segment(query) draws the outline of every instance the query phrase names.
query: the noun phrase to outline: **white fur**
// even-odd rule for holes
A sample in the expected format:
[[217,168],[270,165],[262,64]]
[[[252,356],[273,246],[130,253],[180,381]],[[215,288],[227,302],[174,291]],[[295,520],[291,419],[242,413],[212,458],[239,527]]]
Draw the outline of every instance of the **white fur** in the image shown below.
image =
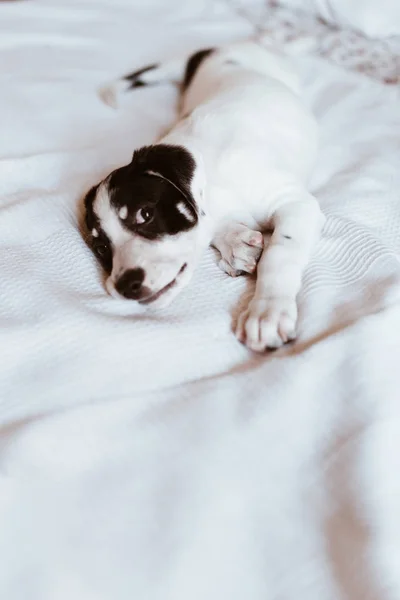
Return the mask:
[[130,235],[123,227],[117,214],[113,209],[110,203],[110,197],[108,191],[107,179],[101,183],[97,192],[93,207],[94,211],[99,219],[102,227],[109,239],[113,241],[114,246],[118,247],[130,239]]
[[193,222],[193,216],[191,212],[187,206],[184,202],[180,202],[177,206],[178,211],[188,219],[188,220]]
[[120,218],[123,220],[127,218],[128,214],[128,209],[126,205],[120,208],[119,213],[118,213]]
[[[307,183],[315,161],[317,146],[317,127],[314,119],[301,100],[298,77],[287,58],[274,49],[255,42],[244,42],[216,51],[201,64],[182,101],[181,110],[182,118],[160,143],[183,145],[193,154],[197,165],[191,191],[202,215],[194,230],[161,243],[156,253],[153,248],[159,243],[148,242],[146,266],[155,260],[166,268],[164,248],[169,244],[174,269],[185,260],[190,266],[180,287],[187,282],[202,251],[211,242],[221,253],[220,267],[232,275],[239,270],[255,270],[244,267],[258,258],[261,249],[248,244],[248,236],[271,227],[274,231],[271,240],[262,253],[257,270],[257,281],[254,296],[238,320],[237,335],[251,350],[262,351],[267,347],[278,347],[295,336],[297,316],[296,298],[300,288],[303,274],[324,222],[317,200],[307,190]],[[153,70],[147,74],[154,82],[157,72]],[[160,269],[153,279],[163,278]],[[157,279],[157,287],[161,289],[161,281]]]

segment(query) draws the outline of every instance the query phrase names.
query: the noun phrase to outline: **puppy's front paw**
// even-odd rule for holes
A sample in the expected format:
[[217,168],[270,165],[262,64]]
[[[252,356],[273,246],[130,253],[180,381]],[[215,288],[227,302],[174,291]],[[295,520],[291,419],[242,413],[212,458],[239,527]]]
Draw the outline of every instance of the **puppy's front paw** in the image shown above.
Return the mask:
[[238,225],[227,231],[224,235],[220,235],[217,247],[221,255],[221,259],[218,264],[221,269],[231,276],[235,277],[244,273],[252,274],[256,271],[257,263],[261,255],[263,248],[263,236],[261,232],[252,230],[242,225]]
[[297,308],[296,301],[291,298],[285,297],[272,297],[264,299],[253,298],[248,307],[239,317],[236,332],[236,337],[250,349],[257,352],[263,352],[268,349],[277,349],[287,342],[295,339],[296,335]]

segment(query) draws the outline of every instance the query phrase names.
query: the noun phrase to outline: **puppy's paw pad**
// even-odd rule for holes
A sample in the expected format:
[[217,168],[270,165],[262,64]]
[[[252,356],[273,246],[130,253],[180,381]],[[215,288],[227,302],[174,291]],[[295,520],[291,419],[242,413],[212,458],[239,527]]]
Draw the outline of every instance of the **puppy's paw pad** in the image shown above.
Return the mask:
[[250,246],[257,247],[262,249],[264,244],[264,241],[263,236],[261,232],[251,230],[247,230],[243,236],[242,241]]

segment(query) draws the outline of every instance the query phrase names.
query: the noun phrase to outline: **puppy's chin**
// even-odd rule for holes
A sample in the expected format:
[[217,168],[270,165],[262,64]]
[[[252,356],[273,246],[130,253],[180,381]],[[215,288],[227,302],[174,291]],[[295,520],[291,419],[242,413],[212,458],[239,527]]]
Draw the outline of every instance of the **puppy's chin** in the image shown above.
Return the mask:
[[152,301],[150,298],[150,301],[146,303],[140,303],[141,306],[147,310],[156,310],[163,309],[169,306],[173,301],[179,293],[181,289],[179,285],[178,285],[173,288],[169,290],[164,293],[159,297]]
[[156,299],[147,303],[141,305],[145,307],[152,310],[162,309],[168,307],[188,284],[192,277],[193,273],[193,269],[188,265],[184,272],[179,275],[178,276],[173,286],[169,289],[163,293]]

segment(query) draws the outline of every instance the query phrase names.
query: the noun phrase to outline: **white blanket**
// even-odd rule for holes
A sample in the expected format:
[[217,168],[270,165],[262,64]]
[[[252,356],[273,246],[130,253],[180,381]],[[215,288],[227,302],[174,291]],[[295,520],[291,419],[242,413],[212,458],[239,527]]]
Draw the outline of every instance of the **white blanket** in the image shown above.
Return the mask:
[[400,115],[398,90],[341,70],[319,59],[297,58],[307,97],[321,123],[321,152],[313,184],[327,218],[324,235],[307,272],[300,300],[299,340],[292,347],[264,357],[251,356],[232,336],[231,326],[239,301],[253,283],[245,279],[231,279],[218,270],[210,251],[192,284],[168,310],[148,313],[131,303],[109,298],[103,290],[100,273],[79,232],[76,206],[83,192],[110,169],[129,160],[134,147],[153,140],[173,119],[175,92],[170,86],[138,90],[114,113],[96,97],[96,86],[117,74],[175,54],[252,34],[249,24],[221,0],[139,2],[127,0],[36,0],[0,4],[0,253],[1,275],[0,308],[0,415],[0,598],[10,600],[334,600],[400,599],[400,313],[399,300],[400,202]]

